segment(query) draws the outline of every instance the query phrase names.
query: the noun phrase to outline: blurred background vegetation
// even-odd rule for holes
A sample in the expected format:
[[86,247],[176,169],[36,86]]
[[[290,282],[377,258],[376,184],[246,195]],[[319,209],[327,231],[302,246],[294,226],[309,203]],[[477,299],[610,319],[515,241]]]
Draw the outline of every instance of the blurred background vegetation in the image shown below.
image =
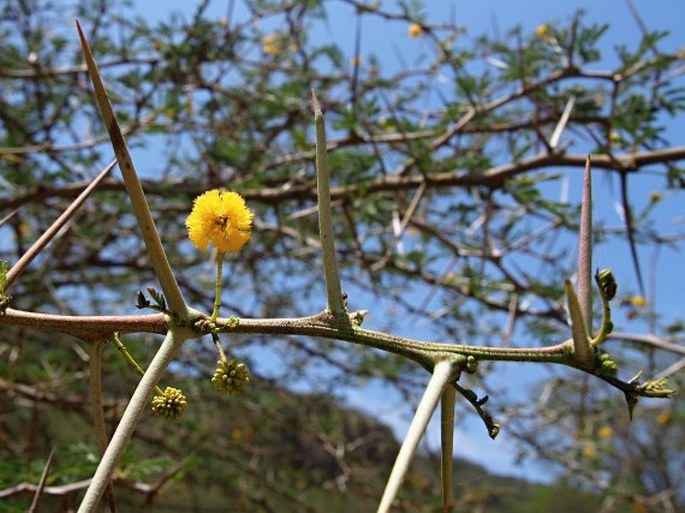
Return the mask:
[[[574,275],[582,168],[587,153],[594,158],[597,266],[617,268],[619,288],[615,317],[617,336],[607,343],[627,378],[639,369],[683,383],[682,271],[664,262],[683,246],[682,209],[685,152],[671,126],[682,126],[684,50],[672,47],[666,34],[643,26],[608,54],[602,41],[610,27],[570,11],[530,32],[513,26],[491,36],[474,35],[450,19],[434,21],[420,2],[224,1],[220,17],[206,0],[179,14],[167,7],[154,21],[142,14],[136,2],[9,0],[0,5],[0,258],[14,262],[113,156],[82,62],[72,21],[77,16],[84,27],[136,162],[166,249],[187,300],[202,311],[212,311],[214,255],[198,254],[187,240],[183,224],[194,197],[210,188],[225,187],[243,194],[255,215],[255,233],[247,249],[226,261],[223,314],[244,317],[296,316],[316,313],[324,304],[316,215],[310,90],[322,100],[328,126],[338,255],[350,308],[371,310],[365,326],[417,338],[469,344],[544,346],[570,337],[563,300],[563,280]],[[163,384],[182,387],[190,402],[183,420],[173,424],[146,416],[116,477],[116,496],[121,511],[365,511],[374,509],[398,447],[392,429],[348,406],[350,390],[383,385],[398,404],[413,405],[427,379],[424,371],[398,357],[339,342],[267,336],[238,336],[225,341],[231,353],[247,361],[254,378],[244,393],[230,399],[213,394],[208,382],[217,356],[208,341],[188,343]],[[485,366],[465,383],[491,398],[488,405],[509,439],[506,451],[557,476],[553,484],[537,485],[502,477],[460,460],[456,471],[458,511],[665,511],[684,511],[683,400],[642,402],[631,424],[622,397],[575,372],[499,363]],[[56,454],[42,506],[45,511],[70,511],[97,462],[88,395],[86,344],[70,337],[2,326],[0,340],[0,511],[25,511],[50,450]],[[15,309],[66,314],[121,315],[134,313],[136,292],[156,284],[120,178],[114,172],[12,290]],[[397,511],[439,511],[440,493],[437,460],[427,450],[407,482]],[[110,430],[115,426],[137,381],[113,347],[105,348],[105,407]],[[369,27],[399,27],[402,35],[390,56],[364,44]],[[343,11],[355,44],[350,48],[323,37],[337,21]],[[160,339],[130,335],[125,345],[144,363]],[[458,404],[461,427],[471,426],[470,414]],[[565,109],[570,115],[560,137],[554,133]]]

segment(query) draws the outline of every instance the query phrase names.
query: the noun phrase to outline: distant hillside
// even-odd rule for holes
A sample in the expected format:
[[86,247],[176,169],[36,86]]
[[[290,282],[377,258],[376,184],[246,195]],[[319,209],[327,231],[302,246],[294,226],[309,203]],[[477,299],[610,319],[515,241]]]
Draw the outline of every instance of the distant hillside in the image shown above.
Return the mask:
[[[164,423],[148,415],[138,429],[134,446],[125,457],[116,484],[118,511],[189,512],[362,512],[375,510],[399,446],[388,427],[356,411],[339,407],[330,397],[316,395],[296,395],[265,381],[255,380],[244,393],[229,398],[210,393],[207,385],[190,382],[182,385],[191,402],[183,418],[179,423]],[[489,474],[482,467],[460,460],[456,468],[455,483],[460,512],[502,513],[535,512],[576,513],[596,510],[600,499],[563,486],[547,486]],[[93,435],[86,420],[86,408],[52,417],[46,424],[41,451],[49,451],[48,442],[56,444],[55,464],[48,485],[57,486],[87,478],[93,467]],[[418,458],[406,481],[396,512],[440,512],[440,492],[437,460],[424,456]],[[9,469],[21,482],[36,482],[44,460],[38,457],[30,468],[24,468],[19,460],[3,462],[0,472],[4,490],[10,485]],[[44,497],[39,512],[69,511],[79,500],[75,493],[60,497]],[[24,511],[30,500],[30,492],[0,501],[0,511]],[[111,404],[110,414],[122,411],[120,402]]]

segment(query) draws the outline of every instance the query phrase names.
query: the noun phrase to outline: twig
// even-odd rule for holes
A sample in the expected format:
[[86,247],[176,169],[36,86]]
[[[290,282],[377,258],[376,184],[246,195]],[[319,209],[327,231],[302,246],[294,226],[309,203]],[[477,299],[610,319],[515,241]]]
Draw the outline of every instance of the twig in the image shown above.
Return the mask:
[[21,274],[32,261],[47,245],[76,212],[90,195],[107,176],[116,163],[114,159],[78,196],[69,206],[36,241],[12,267],[7,274],[5,290],[9,289]]
[[635,228],[628,193],[628,184],[627,171],[620,171],[619,177],[621,190],[621,199],[626,227],[626,233],[628,240],[632,261],[635,271],[641,296],[645,297],[646,292],[637,250],[637,242],[635,238]]
[[563,112],[555,129],[549,141],[549,147],[553,149],[557,147],[562,134],[567,125],[575,103],[575,96],[570,96],[567,102]]
[[[96,441],[100,455],[104,455],[108,442],[104,414],[102,390],[101,369],[101,363],[102,353],[106,343],[106,339],[102,338],[94,341],[90,344],[89,365],[89,378],[91,403]],[[106,495],[110,510],[112,513],[116,512],[116,506],[113,483],[110,481],[107,488]]]
[[165,334],[168,328],[169,320],[167,316],[163,314],[120,316],[70,316],[30,312],[7,308],[4,314],[0,316],[0,325],[4,324],[16,326],[23,326],[55,333],[63,333],[72,335],[85,340],[94,340],[107,336],[113,332],[128,333],[152,333]]
[[38,484],[35,491],[33,499],[28,511],[29,513],[33,513],[37,510],[38,504],[43,492],[47,479],[51,465],[54,452],[54,447],[50,453],[47,459],[45,464]]
[[667,351],[678,354],[685,355],[685,346],[677,344],[650,334],[645,335],[616,332],[612,332],[608,338],[611,339],[620,340],[637,343],[648,345]]
[[685,366],[685,358],[681,358],[676,362],[660,372],[656,375],[655,375],[654,379],[658,379],[667,378],[682,370]]

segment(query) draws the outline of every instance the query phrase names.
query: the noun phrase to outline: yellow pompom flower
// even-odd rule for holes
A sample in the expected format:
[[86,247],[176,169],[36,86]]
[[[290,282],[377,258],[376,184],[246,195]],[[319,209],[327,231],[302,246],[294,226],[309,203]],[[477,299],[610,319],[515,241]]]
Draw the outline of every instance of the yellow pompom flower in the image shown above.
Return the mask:
[[422,26],[417,23],[413,23],[409,25],[408,29],[408,33],[409,37],[414,38],[416,38],[422,35],[423,31]]
[[279,43],[279,38],[278,34],[271,34],[266,36],[262,37],[262,46],[263,52],[269,55],[278,56],[281,52],[281,47]]
[[541,24],[535,29],[535,33],[537,37],[542,38],[547,38],[549,34],[549,30],[550,28],[548,24]]
[[603,426],[599,428],[598,432],[599,438],[603,439],[604,440],[610,439],[613,435],[613,430],[611,427],[607,426]]
[[665,425],[671,422],[672,418],[672,415],[670,411],[666,410],[659,413],[656,418],[656,422],[660,425]]
[[646,299],[642,296],[640,295],[636,295],[638,296],[634,296],[630,297],[630,301],[632,305],[638,308],[642,308],[645,307],[646,303]]
[[225,192],[215,189],[206,192],[196,198],[192,210],[185,223],[187,228],[189,237],[194,246],[201,250],[205,250],[209,244],[213,244],[220,253],[237,252],[251,239],[251,233],[253,214],[246,205],[244,199],[236,192]]

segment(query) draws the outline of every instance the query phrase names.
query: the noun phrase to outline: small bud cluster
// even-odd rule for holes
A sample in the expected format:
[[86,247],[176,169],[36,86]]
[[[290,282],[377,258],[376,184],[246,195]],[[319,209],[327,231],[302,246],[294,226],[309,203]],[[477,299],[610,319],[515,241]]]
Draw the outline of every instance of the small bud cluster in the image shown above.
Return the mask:
[[245,364],[241,363],[234,359],[227,361],[220,360],[213,376],[211,381],[215,389],[223,393],[231,394],[239,392],[249,380],[249,373]]
[[649,393],[650,395],[667,397],[673,395],[675,390],[667,389],[668,383],[667,378],[654,378],[656,379],[649,380],[642,385],[641,386],[642,390]]
[[609,353],[604,351],[601,351],[597,354],[598,370],[601,375],[615,376],[618,370],[618,366]]
[[168,420],[176,420],[181,416],[187,405],[187,398],[183,395],[182,390],[167,386],[162,395],[155,396],[152,401],[152,410],[155,415]]

